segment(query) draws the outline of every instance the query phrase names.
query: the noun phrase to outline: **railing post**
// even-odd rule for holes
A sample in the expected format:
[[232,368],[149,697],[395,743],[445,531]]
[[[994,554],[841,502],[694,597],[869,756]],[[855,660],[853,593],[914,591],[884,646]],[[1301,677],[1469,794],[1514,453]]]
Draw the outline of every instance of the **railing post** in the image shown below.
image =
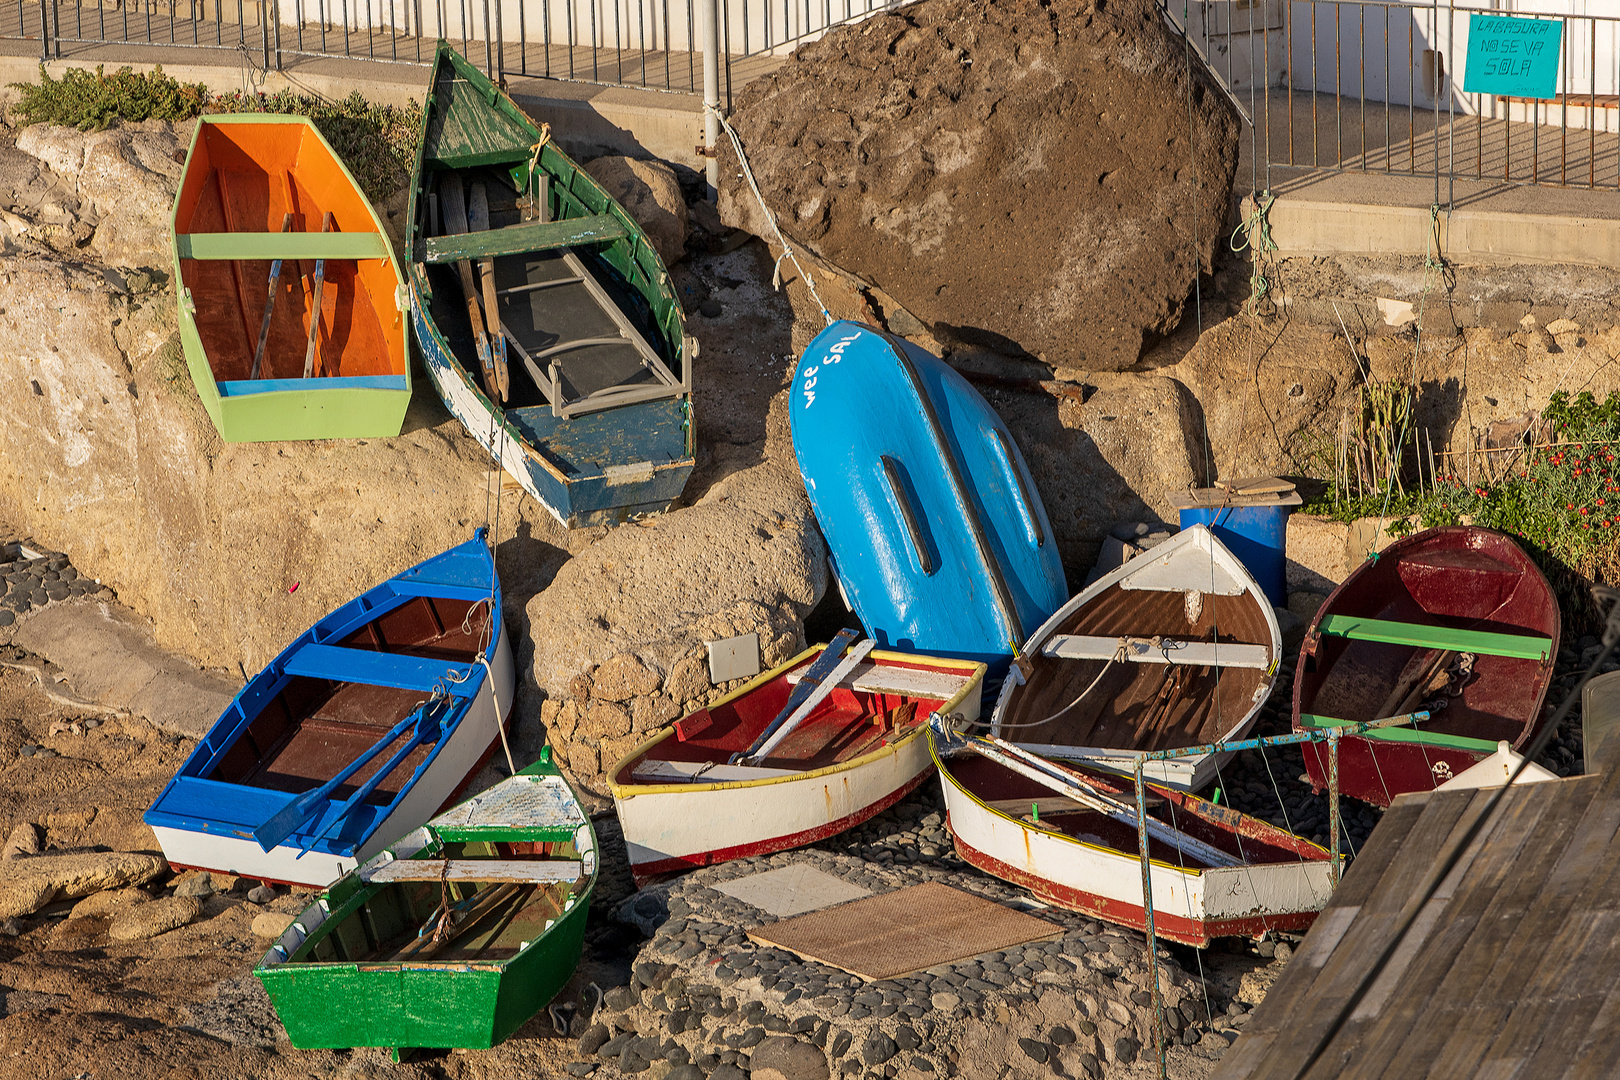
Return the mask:
[[271,4],[270,0],[260,0],[259,7],[259,17],[261,26],[262,70],[267,72],[271,67],[271,55],[270,34],[268,21]]
[[717,201],[719,176],[718,147],[720,133],[719,118],[719,85],[720,81],[719,32],[720,0],[702,0],[705,24],[703,28],[703,90],[704,112],[704,148],[706,156],[706,177],[709,201]]
[[41,35],[42,45],[42,60],[51,60],[51,39],[49,22],[50,0],[40,0]]
[[275,70],[281,71],[283,67],[282,24],[279,14],[280,0],[271,0],[271,17],[273,21],[273,29],[275,53]]

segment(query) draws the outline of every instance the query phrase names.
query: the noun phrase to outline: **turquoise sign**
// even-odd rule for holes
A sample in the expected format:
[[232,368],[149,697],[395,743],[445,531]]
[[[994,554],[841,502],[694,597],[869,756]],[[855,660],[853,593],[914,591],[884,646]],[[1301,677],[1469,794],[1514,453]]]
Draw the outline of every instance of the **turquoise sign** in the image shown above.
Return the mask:
[[1465,92],[1511,97],[1555,98],[1562,31],[1562,20],[1506,17],[1475,13],[1470,15],[1464,84]]

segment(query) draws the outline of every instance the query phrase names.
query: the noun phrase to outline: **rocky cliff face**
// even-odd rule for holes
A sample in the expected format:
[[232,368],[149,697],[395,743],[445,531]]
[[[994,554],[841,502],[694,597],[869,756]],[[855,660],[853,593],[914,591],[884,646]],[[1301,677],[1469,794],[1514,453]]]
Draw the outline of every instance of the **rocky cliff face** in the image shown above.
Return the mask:
[[[1175,327],[1198,269],[1209,267],[1227,211],[1237,152],[1238,116],[1196,68],[1190,84],[1186,55],[1149,0],[927,0],[834,32],[798,50],[783,68],[746,86],[733,117],[765,197],[787,235],[834,265],[885,290],[945,342],[956,340],[1085,370],[1117,371],[1136,361],[1145,335]],[[728,142],[722,143],[721,214],[729,223],[763,236],[769,234]]]

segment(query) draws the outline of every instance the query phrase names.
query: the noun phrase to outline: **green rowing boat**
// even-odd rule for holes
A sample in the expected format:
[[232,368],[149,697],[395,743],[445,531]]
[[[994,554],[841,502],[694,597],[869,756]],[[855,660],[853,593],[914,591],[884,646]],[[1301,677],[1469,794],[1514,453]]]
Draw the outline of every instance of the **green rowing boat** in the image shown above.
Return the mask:
[[551,762],[549,746],[538,762],[435,819],[347,875],[298,917],[256,968],[294,1047],[488,1048],[501,1042],[549,1002],[570,979],[579,958],[598,862],[594,832],[572,789]]
[[635,220],[500,89],[442,41],[434,61],[412,184],[406,238],[414,325],[426,368],[447,408],[513,477],[568,528],[614,523],[665,510],[679,496],[694,465],[690,367],[697,351],[662,261]]

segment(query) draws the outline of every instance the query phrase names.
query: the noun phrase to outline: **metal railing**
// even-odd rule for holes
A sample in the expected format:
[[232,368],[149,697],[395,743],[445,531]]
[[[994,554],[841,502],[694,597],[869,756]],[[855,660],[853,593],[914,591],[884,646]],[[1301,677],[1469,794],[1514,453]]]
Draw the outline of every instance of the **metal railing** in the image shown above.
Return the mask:
[[[1522,9],[1558,6],[1562,0],[1504,0],[1492,7],[1370,0],[1168,0],[1166,11],[1239,104],[1253,130],[1257,162],[1264,167],[1325,169],[1568,186],[1620,188],[1620,17]],[[1559,22],[1562,34],[1555,99],[1534,99],[1465,92],[1469,19],[1477,14]]]
[[291,57],[329,57],[413,64],[430,63],[436,39],[449,39],[497,80],[510,75],[547,77],[693,93],[701,91],[707,23],[713,22],[725,102],[745,81],[778,65],[793,48],[830,30],[895,5],[881,0],[18,0],[0,6],[0,37],[37,41],[43,59],[67,58],[89,46],[120,45],[232,51],[264,70],[280,70]]

